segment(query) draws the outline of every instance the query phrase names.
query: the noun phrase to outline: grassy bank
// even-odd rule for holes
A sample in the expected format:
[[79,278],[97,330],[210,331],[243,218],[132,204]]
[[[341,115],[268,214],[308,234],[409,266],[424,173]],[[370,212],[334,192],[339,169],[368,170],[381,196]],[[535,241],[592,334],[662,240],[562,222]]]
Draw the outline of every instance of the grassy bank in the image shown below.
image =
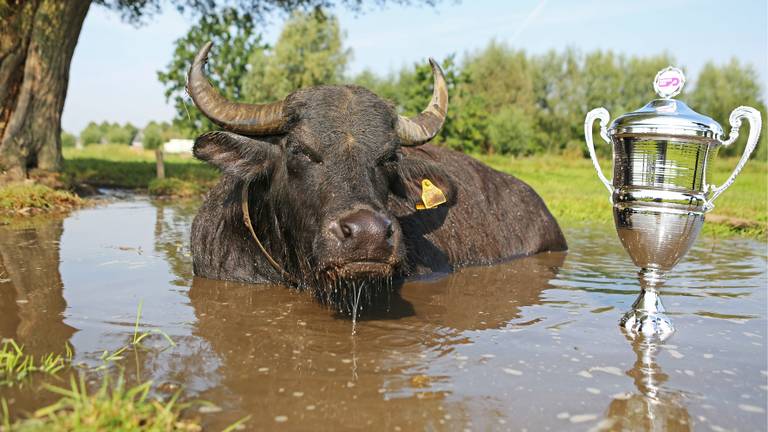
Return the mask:
[[40,212],[62,211],[67,211],[81,206],[83,203],[82,199],[70,192],[63,190],[56,190],[46,185],[33,183],[20,182],[3,185],[0,189],[0,214],[5,215],[21,215],[32,214]]
[[190,190],[198,191],[214,183],[218,177],[217,171],[213,168],[197,161],[189,155],[165,155],[165,172],[168,181],[156,181],[155,151],[136,149],[123,145],[92,145],[82,149],[68,148],[64,149],[64,172],[68,180],[76,184],[81,183],[99,187],[115,187],[148,190],[152,185],[158,192],[173,195],[174,188],[186,193]]
[[[106,145],[94,145],[81,150],[65,148],[65,175],[75,182],[93,185],[145,189],[156,195],[188,196],[202,193],[216,181],[218,174],[216,170],[188,156],[166,155],[166,181],[156,181],[154,151],[133,149],[126,146]],[[585,223],[613,225],[607,191],[598,179],[589,160],[548,155],[517,159],[508,156],[488,155],[474,155],[480,160],[501,171],[515,175],[533,186],[542,196],[554,214],[564,224]],[[718,199],[715,210],[709,214],[705,232],[712,234],[737,235],[764,238],[768,230],[768,163],[754,160],[748,164],[733,186]],[[720,158],[715,161],[712,181],[720,185],[728,176],[737,160]],[[603,160],[604,169],[610,169],[610,160]]]

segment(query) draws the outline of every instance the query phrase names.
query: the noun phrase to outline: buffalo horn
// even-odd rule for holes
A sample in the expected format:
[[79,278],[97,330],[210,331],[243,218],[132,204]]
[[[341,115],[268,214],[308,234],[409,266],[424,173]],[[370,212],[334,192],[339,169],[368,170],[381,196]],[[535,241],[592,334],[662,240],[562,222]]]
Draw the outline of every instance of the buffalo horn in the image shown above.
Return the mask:
[[200,50],[194,60],[187,77],[187,90],[195,104],[206,117],[226,130],[241,134],[254,136],[280,133],[285,122],[283,114],[283,101],[264,104],[235,103],[224,98],[210,83],[205,75],[204,67],[213,42],[208,42]]
[[434,86],[432,98],[427,108],[414,118],[408,118],[403,116],[399,116],[396,128],[397,133],[402,144],[408,146],[417,146],[425,143],[432,139],[439,132],[443,125],[446,117],[448,102],[448,95],[447,86],[444,75],[440,67],[434,59],[430,58],[429,61],[432,68],[434,82]]

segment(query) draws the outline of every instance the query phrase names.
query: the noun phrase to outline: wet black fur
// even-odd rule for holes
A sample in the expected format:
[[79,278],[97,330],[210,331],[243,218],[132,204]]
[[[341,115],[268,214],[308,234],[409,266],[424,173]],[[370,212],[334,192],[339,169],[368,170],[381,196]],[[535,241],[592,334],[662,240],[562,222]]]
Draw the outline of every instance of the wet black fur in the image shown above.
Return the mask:
[[[264,258],[242,222],[241,191],[246,179],[250,181],[249,202],[254,229],[273,257],[305,287],[313,289],[322,300],[335,303],[335,297],[347,297],[348,282],[332,271],[320,272],[319,264],[329,259],[323,248],[321,226],[328,220],[360,204],[388,214],[395,223],[395,251],[400,263],[391,275],[381,275],[370,280],[366,295],[387,290],[393,279],[442,272],[469,265],[490,264],[543,251],[567,249],[566,242],[560,228],[537,193],[520,180],[494,170],[461,153],[428,144],[417,148],[401,147],[394,129],[398,117],[395,108],[364,88],[356,86],[321,86],[298,91],[286,98],[287,133],[268,137],[247,137],[223,131],[206,133],[195,140],[194,155],[222,169],[221,181],[209,193],[192,225],[192,250],[195,275],[208,278],[256,283],[285,282]],[[421,181],[426,177],[446,193],[449,202],[431,210],[417,211],[414,206],[420,201]]]

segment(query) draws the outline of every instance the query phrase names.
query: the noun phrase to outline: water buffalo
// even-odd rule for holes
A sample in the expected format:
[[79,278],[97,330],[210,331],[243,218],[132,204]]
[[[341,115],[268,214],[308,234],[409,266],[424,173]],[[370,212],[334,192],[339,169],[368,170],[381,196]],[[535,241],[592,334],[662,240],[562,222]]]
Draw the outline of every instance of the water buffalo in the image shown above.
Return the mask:
[[[210,42],[199,51],[188,74],[187,90],[201,112],[224,130],[202,134],[194,143],[194,156],[221,169],[221,181],[208,194],[193,223],[191,244],[195,274],[206,278],[256,283],[277,282],[308,288],[326,300],[350,282],[385,287],[395,280],[438,272],[448,272],[460,266],[489,264],[544,251],[566,250],[566,241],[557,223],[536,191],[518,179],[494,170],[464,154],[428,144],[444,124],[448,101],[447,86],[440,66],[431,59],[434,87],[431,103],[420,115],[410,118],[398,115],[396,108],[367,89],[356,85],[319,86],[297,90],[281,101],[265,104],[247,104],[228,101],[210,85],[203,70],[211,46]],[[429,187],[444,204],[422,203],[422,187]]]

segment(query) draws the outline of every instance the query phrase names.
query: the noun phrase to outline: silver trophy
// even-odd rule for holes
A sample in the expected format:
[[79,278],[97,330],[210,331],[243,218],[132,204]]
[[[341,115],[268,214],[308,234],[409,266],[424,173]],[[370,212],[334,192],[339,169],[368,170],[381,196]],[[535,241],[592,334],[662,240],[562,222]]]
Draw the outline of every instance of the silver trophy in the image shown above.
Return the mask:
[[[716,121],[692,110],[684,103],[672,98],[682,90],[686,78],[678,68],[668,67],[656,74],[654,88],[659,97],[638,110],[621,116],[608,126],[610,116],[606,108],[597,108],[587,114],[584,125],[587,146],[599,178],[610,192],[615,224],[621,242],[635,264],[641,268],[639,275],[641,294],[619,323],[630,336],[658,336],[663,340],[674,332],[674,326],[666,315],[659,294],[666,275],[685,255],[699,234],[707,212],[712,209],[714,200],[731,185],[748,160],[757,143],[761,127],[760,113],[751,107],[739,106],[730,115],[731,132],[727,140],[723,140],[723,129]],[[708,169],[721,146],[729,146],[737,139],[743,118],[750,122],[748,141],[744,153],[730,177],[720,187],[708,183]],[[593,122],[600,119],[600,136],[613,147],[613,180],[609,181],[603,174],[596,157],[592,136]]]

